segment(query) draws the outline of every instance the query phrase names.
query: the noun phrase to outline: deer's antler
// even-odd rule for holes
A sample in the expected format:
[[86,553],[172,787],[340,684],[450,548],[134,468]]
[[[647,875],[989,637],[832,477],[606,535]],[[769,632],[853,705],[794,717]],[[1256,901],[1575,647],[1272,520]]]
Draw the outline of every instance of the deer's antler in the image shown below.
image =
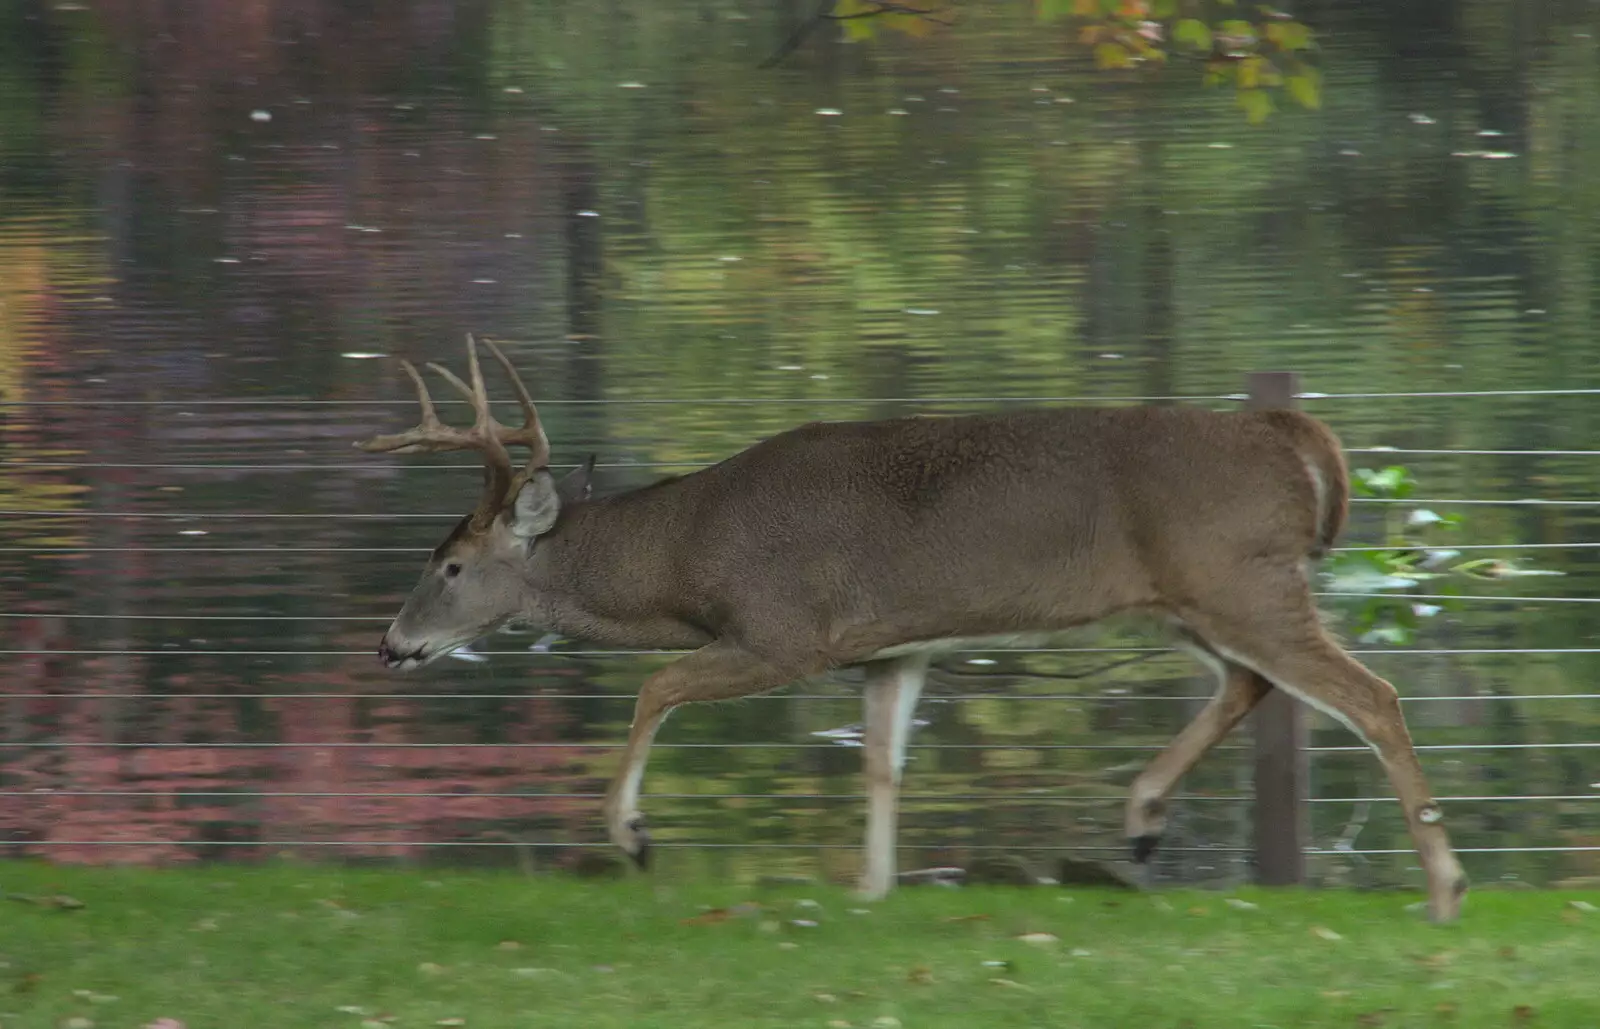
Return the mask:
[[492,414],[473,336],[467,335],[470,386],[446,368],[430,362],[428,366],[466,398],[476,414],[472,429],[459,429],[441,422],[422,376],[409,361],[402,360],[401,365],[414,384],[422,414],[420,424],[402,433],[376,436],[354,443],[357,448],[373,453],[432,453],[457,450],[476,450],[485,456],[485,479],[483,493],[471,520],[474,528],[486,527],[510,498],[515,481],[507,446],[525,446],[531,451],[523,472],[524,478],[548,463],[549,445],[534,404],[510,361],[492,341],[483,341],[515,387],[525,424],[514,429],[498,422]]

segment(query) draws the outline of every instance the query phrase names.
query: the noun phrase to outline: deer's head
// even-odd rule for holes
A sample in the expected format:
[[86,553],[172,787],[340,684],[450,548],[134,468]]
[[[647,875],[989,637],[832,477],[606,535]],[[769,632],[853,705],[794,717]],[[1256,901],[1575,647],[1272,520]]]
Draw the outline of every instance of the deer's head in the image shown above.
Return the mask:
[[[421,577],[378,646],[379,659],[390,668],[409,669],[425,664],[491,631],[525,611],[530,599],[529,560],[538,539],[555,528],[563,506],[588,496],[591,461],[559,482],[548,471],[549,446],[533,402],[509,361],[493,343],[484,342],[515,386],[525,424],[512,430],[492,417],[474,340],[467,337],[470,386],[439,364],[428,365],[471,403],[476,417],[472,429],[458,429],[440,422],[423,378],[408,361],[401,364],[415,385],[422,415],[419,425],[403,433],[373,437],[354,444],[366,452],[415,453],[473,450],[484,456],[484,484],[476,507],[432,553]],[[514,472],[507,447],[524,446],[531,451],[523,470]]]

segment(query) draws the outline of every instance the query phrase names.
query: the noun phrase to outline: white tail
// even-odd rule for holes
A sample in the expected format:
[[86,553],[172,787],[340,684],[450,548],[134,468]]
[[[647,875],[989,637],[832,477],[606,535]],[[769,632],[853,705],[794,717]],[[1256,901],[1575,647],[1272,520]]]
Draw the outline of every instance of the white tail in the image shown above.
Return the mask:
[[[589,464],[556,482],[535,410],[518,382],[526,424],[515,432],[493,422],[470,337],[471,388],[444,373],[473,403],[478,422],[470,432],[443,427],[412,368],[425,418],[414,430],[357,444],[370,451],[480,450],[489,469],[479,505],[438,548],[378,649],[387,666],[409,668],[435,659],[512,619],[606,646],[692,650],[646,680],[604,812],[612,839],[643,866],[650,852],[638,798],[649,746],[666,714],[683,703],[745,697],[845,666],[865,665],[869,812],[863,892],[880,897],[892,886],[895,803],[909,723],[931,654],[963,646],[1015,644],[1116,616],[1139,615],[1169,630],[1218,680],[1214,700],[1133,783],[1125,820],[1137,858],[1147,857],[1161,834],[1166,806],[1181,777],[1275,686],[1341,721],[1375,749],[1400,800],[1428,877],[1430,912],[1437,921],[1456,918],[1466,884],[1418,761],[1393,688],[1348,656],[1320,625],[1308,566],[1333,544],[1348,510],[1348,479],[1338,440],[1321,422],[1292,411],[1218,412],[1180,408],[1054,409],[957,417],[809,424],[779,434],[702,471],[604,498],[589,498]],[[522,473],[512,474],[506,445],[526,445],[533,454]],[[490,344],[490,351],[513,379],[510,363]]]

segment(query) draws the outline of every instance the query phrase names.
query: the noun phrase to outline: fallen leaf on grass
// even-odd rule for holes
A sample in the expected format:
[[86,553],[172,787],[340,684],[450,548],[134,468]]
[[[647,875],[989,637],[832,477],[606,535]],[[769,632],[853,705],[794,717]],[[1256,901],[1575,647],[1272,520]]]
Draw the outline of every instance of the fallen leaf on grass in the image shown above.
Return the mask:
[[1239,898],[1226,898],[1225,902],[1228,906],[1237,910],[1250,911],[1259,910],[1259,905]]
[[1350,997],[1350,991],[1346,990],[1326,990],[1320,991],[1319,995],[1324,998],[1334,1000],[1341,1000]]
[[1411,960],[1422,966],[1430,968],[1441,968],[1449,964],[1455,956],[1453,952],[1446,951],[1435,954],[1423,956],[1412,956]]
[[899,1029],[903,1025],[897,1017],[885,1015],[874,1019],[871,1025],[877,1029]]
[[827,1025],[828,1029],[852,1029],[852,1023],[844,1020],[836,1019],[828,1021]]
[[38,973],[26,973],[20,977],[14,986],[13,991],[20,994],[30,992],[38,987],[44,977]]
[[140,1029],[186,1029],[185,1023],[179,1020],[167,1017],[162,1017],[146,1024]]
[[716,924],[727,921],[732,918],[732,912],[727,908],[714,908],[697,915],[682,919],[679,924],[686,925],[707,925]]
[[830,993],[820,992],[813,994],[814,998],[820,1003],[829,1004],[836,1003],[838,998]]
[[70,896],[62,894],[43,896],[0,892],[0,897],[17,902],[61,910],[77,910],[87,907],[84,903]]
[[522,945],[519,941],[507,939],[502,941],[497,944],[497,949],[504,951],[512,951],[521,949]]
[[1365,1027],[1380,1027],[1386,1024],[1386,1014],[1381,1011],[1375,1011],[1358,1015],[1356,1021],[1358,1025]]
[[1052,934],[1044,932],[1029,932],[1015,937],[1018,941],[1038,945],[1050,944],[1058,941],[1058,937]]
[[363,1016],[367,1014],[367,1010],[363,1007],[356,1005],[341,1005],[335,1009],[338,1013],[356,1016]]
[[1583,900],[1573,900],[1568,902],[1568,907],[1576,911],[1584,913],[1595,913],[1600,910],[1595,905]]
[[90,1019],[80,1016],[75,1016],[63,1020],[59,1024],[62,1029],[94,1029],[95,1023]]
[[1340,934],[1333,930],[1324,926],[1317,925],[1311,927],[1310,932],[1315,935],[1325,940],[1333,941],[1337,941],[1345,939]]
[[1519,1025],[1528,1023],[1532,1021],[1536,1014],[1535,1010],[1532,1006],[1526,1005],[1518,1005],[1513,1008],[1511,1013],[1514,1022]]
[[461,1027],[467,1024],[465,1018],[455,1017],[437,1020],[434,1024],[441,1027]]
[[1497,955],[1501,958],[1507,960],[1515,960],[1518,955],[1515,946],[1503,946],[1497,951]]
[[417,971],[422,974],[427,975],[435,975],[442,974],[445,970],[444,966],[431,962],[422,962],[417,967]]
[[931,984],[934,980],[931,970],[924,966],[916,966],[909,970],[907,977],[907,981],[914,984]]
[[777,944],[779,949],[786,950],[791,950],[798,949],[799,944],[789,941],[782,941]]
[[1451,1002],[1442,1002],[1434,1006],[1434,1011],[1437,1016],[1443,1018],[1450,1018],[1455,1016],[1458,1012],[1458,1008],[1456,1004]]
[[973,913],[964,915],[948,916],[939,919],[943,923],[958,923],[988,921],[993,917],[987,913]]
[[993,985],[1002,987],[1019,989],[1031,992],[1031,988],[1008,978],[990,978],[989,982]]
[[1204,906],[1192,906],[1187,911],[1188,914],[1198,916],[1203,916],[1209,914],[1209,908]]

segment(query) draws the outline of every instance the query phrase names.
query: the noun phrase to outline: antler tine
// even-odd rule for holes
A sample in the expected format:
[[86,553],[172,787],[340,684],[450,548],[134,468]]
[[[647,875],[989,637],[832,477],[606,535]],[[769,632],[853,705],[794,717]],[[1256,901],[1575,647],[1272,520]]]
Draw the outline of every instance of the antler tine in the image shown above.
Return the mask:
[[[474,338],[468,333],[467,342],[471,388],[469,395],[476,415],[474,428],[471,433],[479,442],[485,457],[485,481],[480,503],[472,518],[474,525],[487,525],[496,515],[505,502],[513,477],[510,456],[501,440],[502,426],[493,418]],[[459,380],[452,376],[453,384],[460,386]]]
[[399,453],[432,452],[468,448],[466,434],[442,423],[438,417],[430,394],[423,379],[411,362],[401,359],[402,368],[413,382],[423,417],[417,426],[402,433],[376,436],[355,443],[356,447],[368,452],[392,452]]
[[471,388],[462,380],[447,368],[434,362],[430,362],[425,366],[442,377],[466,399],[473,406],[475,414],[477,409],[476,399]]
[[511,362],[493,342],[486,339],[484,343],[500,365],[514,388],[524,417],[524,424],[520,429],[507,433],[503,441],[508,444],[519,443],[527,446],[531,451],[523,474],[528,475],[548,463],[550,452],[548,439],[543,429],[541,420],[526,388]]
[[431,362],[427,365],[467,399],[475,412],[474,428],[464,431],[441,422],[425,382],[411,362],[402,360],[401,365],[414,384],[422,414],[419,425],[402,433],[376,437],[354,444],[367,452],[433,452],[468,449],[484,455],[485,474],[482,494],[470,522],[480,529],[492,522],[506,502],[514,477],[507,442],[529,446],[535,454],[528,467],[529,473],[547,459],[548,447],[530,398],[503,355],[490,343],[490,349],[513,379],[525,414],[525,425],[515,431],[494,420],[473,336],[467,335],[470,385],[445,367]]

